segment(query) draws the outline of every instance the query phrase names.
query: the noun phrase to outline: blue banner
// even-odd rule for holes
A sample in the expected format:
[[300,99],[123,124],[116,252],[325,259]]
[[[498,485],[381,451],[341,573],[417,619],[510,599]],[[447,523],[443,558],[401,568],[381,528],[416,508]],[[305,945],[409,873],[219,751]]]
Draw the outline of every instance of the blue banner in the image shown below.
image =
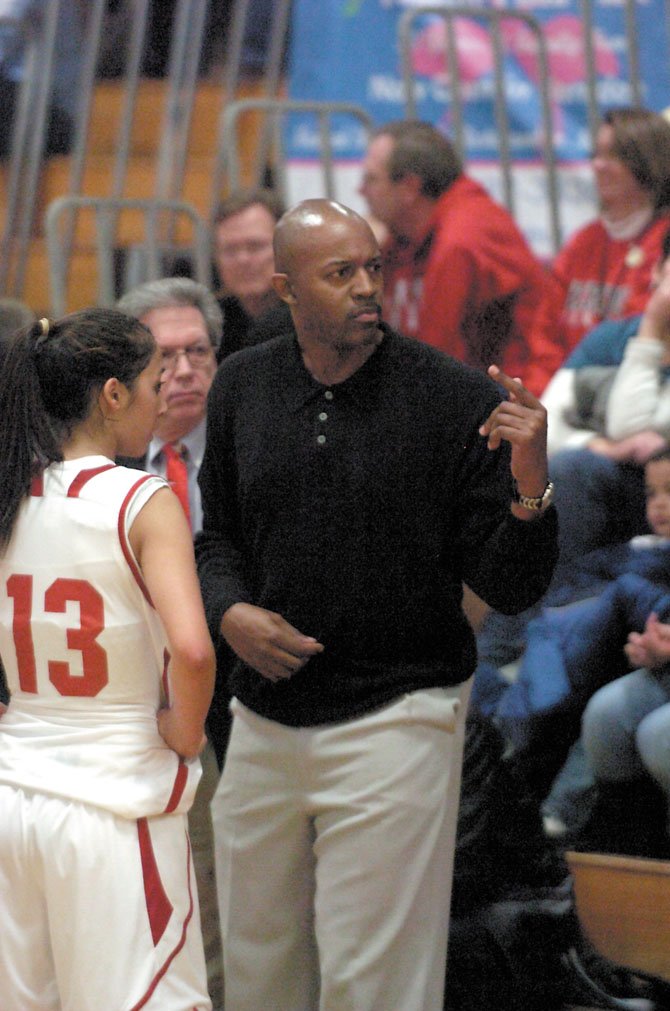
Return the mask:
[[[398,34],[402,11],[421,6],[416,0],[294,0],[289,89],[290,98],[345,101],[361,105],[378,124],[405,115],[405,91]],[[514,159],[533,159],[542,156],[542,105],[539,88],[540,64],[535,33],[523,19],[513,17],[518,11],[537,20],[545,38],[549,67],[551,123],[554,146],[559,160],[581,160],[589,154],[588,101],[581,4],[568,0],[520,0],[516,2],[490,1],[478,6],[511,13],[512,17],[501,21],[506,105],[510,121],[509,142]],[[669,41],[663,0],[638,0],[634,7],[636,37],[629,41],[626,35],[626,8],[621,0],[597,0],[592,5],[594,58],[599,109],[633,103],[631,84],[631,46],[638,49],[641,104],[660,111],[670,102]],[[454,18],[459,81],[465,110],[465,148],[468,159],[486,160],[498,157],[500,140],[496,129],[494,54],[489,20],[477,18],[474,7],[472,16]],[[446,19],[422,14],[414,19],[411,43],[411,61],[418,116],[442,127],[448,135],[453,131]],[[343,142],[348,128],[343,122],[340,137],[342,157],[356,157],[361,151],[351,123],[351,144]],[[290,151],[297,157],[310,155],[300,142],[300,131],[297,122],[289,136]]]

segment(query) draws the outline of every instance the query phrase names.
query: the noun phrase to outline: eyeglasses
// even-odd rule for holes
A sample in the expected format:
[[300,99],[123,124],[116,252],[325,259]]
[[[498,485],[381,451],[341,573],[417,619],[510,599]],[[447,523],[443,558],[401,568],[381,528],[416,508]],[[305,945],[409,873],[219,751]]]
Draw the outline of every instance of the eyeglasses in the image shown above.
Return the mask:
[[272,247],[272,239],[265,239],[263,240],[250,240],[228,245],[222,245],[217,248],[218,255],[222,260],[231,261],[245,255],[249,257],[255,257],[267,253]]
[[196,369],[200,369],[204,368],[211,362],[213,351],[212,344],[196,344],[185,348],[163,351],[162,356],[162,363],[164,372],[172,372],[176,368],[181,355],[185,355],[191,368]]

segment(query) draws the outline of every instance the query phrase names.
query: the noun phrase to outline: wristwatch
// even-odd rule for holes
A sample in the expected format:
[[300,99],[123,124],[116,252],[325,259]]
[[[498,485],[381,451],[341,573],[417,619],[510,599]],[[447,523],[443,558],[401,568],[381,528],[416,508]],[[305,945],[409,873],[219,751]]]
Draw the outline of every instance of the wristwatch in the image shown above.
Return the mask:
[[513,481],[513,493],[512,498],[514,502],[531,511],[540,513],[544,511],[553,500],[554,486],[553,482],[549,480],[543,492],[540,496],[526,496],[519,493],[516,481]]

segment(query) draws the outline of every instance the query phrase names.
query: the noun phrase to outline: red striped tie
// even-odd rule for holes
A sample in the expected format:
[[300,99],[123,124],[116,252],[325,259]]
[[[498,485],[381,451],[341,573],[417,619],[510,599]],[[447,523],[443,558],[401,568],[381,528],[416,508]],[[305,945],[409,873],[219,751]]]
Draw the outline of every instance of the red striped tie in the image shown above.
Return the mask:
[[190,526],[190,510],[187,466],[184,457],[184,447],[178,444],[177,445],[166,443],[162,450],[166,463],[166,477],[183,508]]

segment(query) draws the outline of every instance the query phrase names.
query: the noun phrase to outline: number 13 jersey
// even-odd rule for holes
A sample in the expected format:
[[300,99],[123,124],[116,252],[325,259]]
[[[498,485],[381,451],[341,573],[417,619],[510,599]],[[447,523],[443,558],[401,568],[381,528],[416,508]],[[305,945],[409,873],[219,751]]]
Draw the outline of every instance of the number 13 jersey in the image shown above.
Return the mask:
[[7,711],[0,719],[0,782],[89,803],[131,819],[189,809],[200,774],[200,760],[185,762],[167,746],[157,731],[156,710],[169,701],[169,649],[164,629],[144,583],[128,539],[131,524],[147,500],[166,483],[160,478],[116,465],[104,457],[94,456],[52,464],[34,481],[30,495],[21,505],[12,536],[0,561],[0,650],[12,698]]

